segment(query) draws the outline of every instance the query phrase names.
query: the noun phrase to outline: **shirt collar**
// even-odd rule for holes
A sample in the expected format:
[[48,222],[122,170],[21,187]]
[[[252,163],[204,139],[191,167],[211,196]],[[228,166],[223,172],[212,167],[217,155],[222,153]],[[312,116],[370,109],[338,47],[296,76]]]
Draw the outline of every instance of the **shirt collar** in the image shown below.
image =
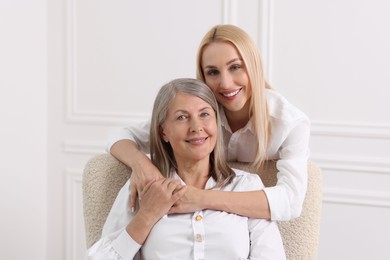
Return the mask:
[[[232,134],[232,131],[228,123],[225,112],[224,111],[223,106],[220,105],[219,108],[219,112],[221,121],[221,125],[223,129]],[[238,130],[237,132],[238,132],[245,133],[243,132],[250,131],[253,135],[255,132],[252,122],[252,119],[250,119],[244,128]]]
[[[205,189],[211,189],[215,187],[216,183],[216,181],[210,176],[207,182],[206,183],[204,190]],[[177,171],[173,170],[172,178],[176,180],[180,180],[181,184],[186,185],[186,184],[180,177],[177,173]]]

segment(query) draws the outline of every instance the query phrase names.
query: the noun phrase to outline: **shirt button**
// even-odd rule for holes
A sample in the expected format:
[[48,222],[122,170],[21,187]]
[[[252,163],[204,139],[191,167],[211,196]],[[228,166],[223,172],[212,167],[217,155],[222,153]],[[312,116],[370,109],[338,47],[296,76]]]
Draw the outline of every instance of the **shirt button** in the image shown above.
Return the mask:
[[197,221],[198,221],[202,220],[202,216],[198,215],[195,217],[196,222]]
[[195,239],[196,242],[202,242],[202,236],[200,234],[196,234]]

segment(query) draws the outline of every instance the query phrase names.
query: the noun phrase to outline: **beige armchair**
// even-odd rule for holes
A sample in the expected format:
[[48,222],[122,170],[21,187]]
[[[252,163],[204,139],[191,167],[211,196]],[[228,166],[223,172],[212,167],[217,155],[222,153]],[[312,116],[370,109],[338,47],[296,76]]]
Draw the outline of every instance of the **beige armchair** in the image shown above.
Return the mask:
[[[83,200],[87,247],[91,246],[100,238],[103,225],[119,190],[123,186],[130,176],[131,170],[109,154],[102,154],[91,158],[85,166],[82,185],[83,187]],[[308,165],[308,187],[302,213],[300,217],[288,222],[278,222],[285,248],[287,259],[317,259],[317,255],[319,239],[319,232],[322,201],[322,180],[320,168],[309,160]],[[276,163],[273,161],[267,161],[265,168],[261,171],[251,171],[247,164],[243,163],[231,163],[232,167],[259,174],[265,186],[273,186],[276,182]]]

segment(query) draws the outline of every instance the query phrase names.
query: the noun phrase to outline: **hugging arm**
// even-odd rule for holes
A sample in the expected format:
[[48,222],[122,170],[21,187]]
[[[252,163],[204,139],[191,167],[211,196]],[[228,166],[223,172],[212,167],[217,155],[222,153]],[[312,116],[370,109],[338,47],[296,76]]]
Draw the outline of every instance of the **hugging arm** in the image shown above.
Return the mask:
[[172,213],[189,212],[193,209],[215,209],[254,218],[270,219],[281,221],[287,221],[300,216],[307,188],[307,178],[308,180],[307,166],[309,151],[310,122],[305,118],[292,127],[284,141],[279,149],[279,153],[280,157],[276,164],[277,170],[277,184],[273,187],[267,187],[261,190],[246,192],[231,192],[212,190],[204,190],[204,191],[189,189],[186,195],[180,200],[175,205],[171,211]]
[[265,193],[263,190],[251,191],[235,192],[215,190],[202,190],[191,187],[188,187],[186,194],[172,207],[169,213],[180,213],[191,212],[203,209],[211,209],[233,213],[244,216],[255,218],[270,219],[270,212],[267,198]]
[[131,188],[131,209],[135,208],[138,193],[142,191],[145,185],[153,179],[157,179],[162,177],[162,175],[157,168],[145,154],[145,153],[149,153],[149,134],[150,122],[145,122],[137,126],[124,128],[112,134],[109,138],[107,146],[107,151],[117,159],[132,169],[130,190]]

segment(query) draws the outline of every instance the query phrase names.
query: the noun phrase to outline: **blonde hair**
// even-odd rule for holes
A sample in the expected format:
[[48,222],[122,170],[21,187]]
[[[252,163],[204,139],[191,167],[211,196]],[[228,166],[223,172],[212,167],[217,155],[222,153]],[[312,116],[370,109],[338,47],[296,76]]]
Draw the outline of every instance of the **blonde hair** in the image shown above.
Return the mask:
[[197,55],[197,78],[205,82],[204,73],[202,67],[202,57],[205,47],[214,42],[226,42],[230,43],[235,47],[242,58],[247,70],[248,76],[252,91],[249,113],[254,127],[257,140],[257,152],[254,160],[251,165],[259,169],[261,167],[266,159],[266,154],[271,134],[267,104],[265,94],[265,88],[271,88],[265,79],[263,67],[260,54],[257,46],[247,33],[238,27],[231,25],[217,25],[207,32],[200,44]]
[[231,168],[229,167],[225,158],[225,153],[222,136],[222,130],[218,108],[218,104],[212,91],[204,82],[196,79],[182,78],[173,80],[162,87],[156,97],[153,108],[150,132],[150,145],[151,159],[154,164],[165,177],[170,177],[173,170],[177,170],[177,166],[171,145],[163,140],[160,135],[160,127],[165,121],[167,114],[168,108],[178,92],[185,93],[200,98],[211,106],[215,113],[217,126],[217,139],[216,144],[210,156],[210,175],[217,183],[217,187],[223,186],[231,182],[235,174]]

